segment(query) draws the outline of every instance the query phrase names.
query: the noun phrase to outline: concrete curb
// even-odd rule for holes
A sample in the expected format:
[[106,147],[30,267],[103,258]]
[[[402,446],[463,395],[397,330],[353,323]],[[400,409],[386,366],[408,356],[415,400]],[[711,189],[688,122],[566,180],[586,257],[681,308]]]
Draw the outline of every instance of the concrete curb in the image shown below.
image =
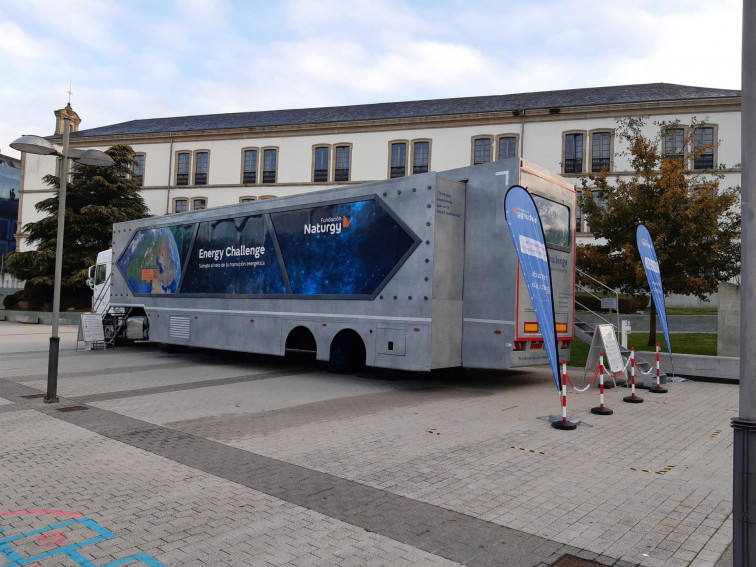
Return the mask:
[[[34,317],[38,318],[37,323],[50,325],[52,322],[52,312],[30,311],[0,310],[0,315],[4,315],[7,321],[28,323],[32,321]],[[63,325],[79,325],[81,312],[60,312],[59,323]]]
[[[674,374],[679,376],[704,379],[708,378],[740,382],[740,357],[709,356],[678,354],[673,354],[674,362]],[[660,367],[662,372],[672,375],[673,366],[668,353],[662,353],[660,360]]]

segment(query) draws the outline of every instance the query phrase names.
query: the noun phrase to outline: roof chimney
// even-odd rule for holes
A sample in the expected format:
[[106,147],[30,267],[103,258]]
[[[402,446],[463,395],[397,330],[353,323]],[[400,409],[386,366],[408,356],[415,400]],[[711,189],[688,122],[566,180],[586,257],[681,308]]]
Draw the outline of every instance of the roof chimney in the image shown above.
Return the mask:
[[66,117],[70,118],[70,129],[72,133],[78,131],[79,124],[81,123],[81,119],[77,113],[72,108],[69,102],[65,108],[54,111],[56,118],[55,135],[62,135],[63,131],[63,122]]

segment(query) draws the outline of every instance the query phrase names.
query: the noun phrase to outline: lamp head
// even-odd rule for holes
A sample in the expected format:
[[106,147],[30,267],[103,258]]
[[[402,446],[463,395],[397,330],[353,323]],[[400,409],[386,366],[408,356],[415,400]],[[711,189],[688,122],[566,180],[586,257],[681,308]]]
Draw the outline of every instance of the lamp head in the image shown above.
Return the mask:
[[80,157],[74,158],[77,163],[85,165],[93,166],[106,167],[115,165],[114,161],[107,153],[94,149],[85,150]]
[[24,135],[10,143],[10,147],[18,151],[38,155],[60,155],[51,142],[44,138],[34,135]]

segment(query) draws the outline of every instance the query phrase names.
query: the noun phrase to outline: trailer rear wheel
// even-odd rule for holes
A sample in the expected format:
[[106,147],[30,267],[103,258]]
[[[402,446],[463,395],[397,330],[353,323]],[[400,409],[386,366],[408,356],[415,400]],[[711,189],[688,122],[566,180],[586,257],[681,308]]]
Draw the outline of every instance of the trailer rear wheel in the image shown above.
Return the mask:
[[334,338],[331,344],[329,362],[329,370],[336,373],[352,373],[361,369],[365,366],[366,356],[366,351],[364,343],[362,339],[358,333],[350,329],[346,329],[339,332]]

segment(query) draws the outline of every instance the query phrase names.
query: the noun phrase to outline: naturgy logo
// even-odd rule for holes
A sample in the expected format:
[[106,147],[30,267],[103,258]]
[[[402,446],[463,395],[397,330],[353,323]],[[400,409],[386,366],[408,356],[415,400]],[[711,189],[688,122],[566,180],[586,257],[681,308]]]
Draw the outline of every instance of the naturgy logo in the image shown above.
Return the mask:
[[349,219],[345,216],[340,217],[333,217],[321,218],[319,223],[309,224],[305,224],[303,227],[304,234],[340,234],[343,229],[347,229],[352,223],[353,219]]
[[519,211],[516,206],[513,211],[517,218],[523,220],[527,220],[531,222],[536,223],[537,221],[536,217],[534,217],[530,211],[520,209]]
[[640,238],[640,241],[643,246],[650,249],[652,248],[651,246],[645,238]]

